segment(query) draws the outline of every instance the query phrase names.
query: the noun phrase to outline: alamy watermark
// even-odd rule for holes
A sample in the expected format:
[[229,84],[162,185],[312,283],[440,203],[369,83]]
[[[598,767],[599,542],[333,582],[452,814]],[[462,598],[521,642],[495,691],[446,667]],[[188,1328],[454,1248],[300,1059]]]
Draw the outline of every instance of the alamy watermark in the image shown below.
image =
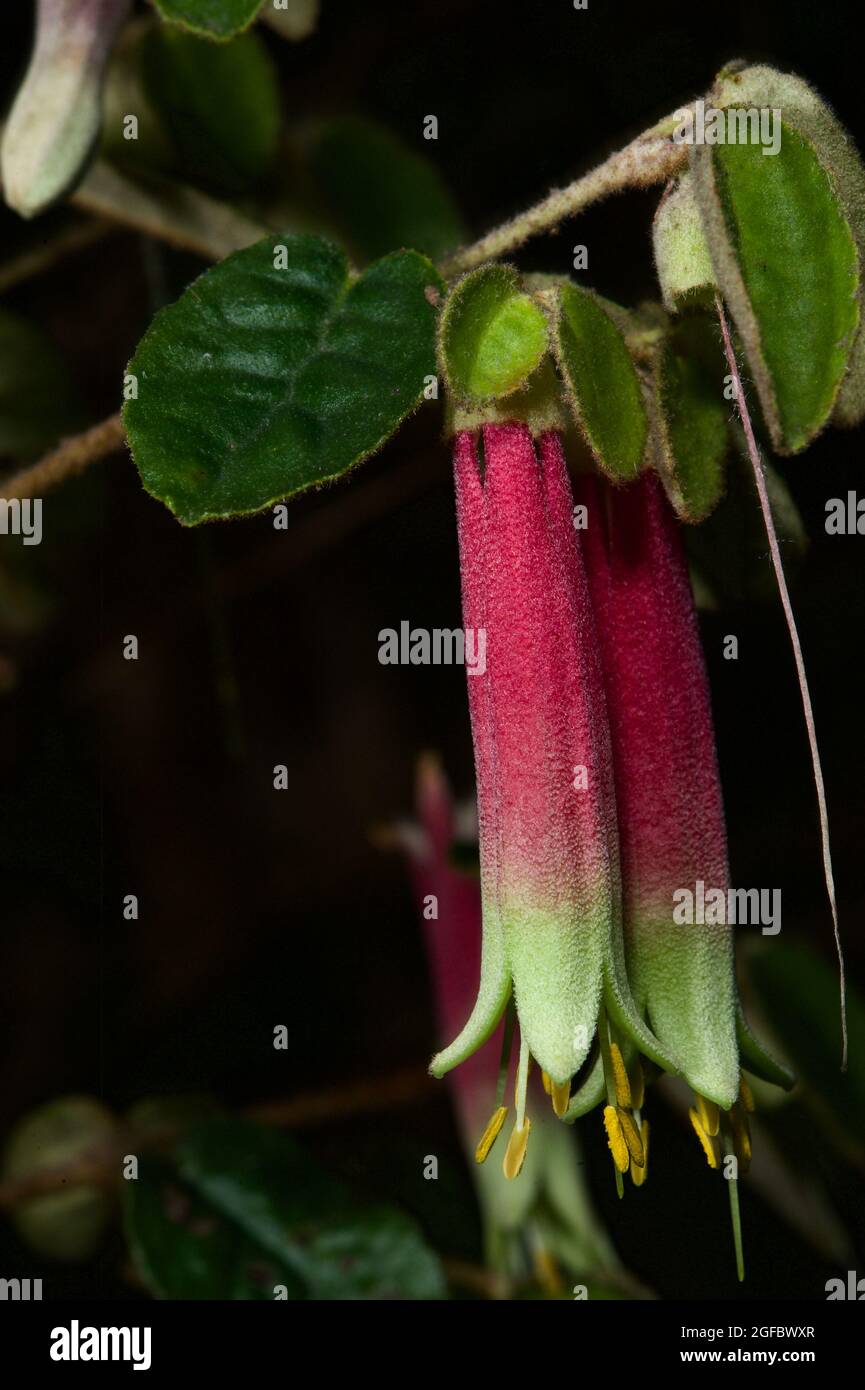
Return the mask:
[[378,636],[379,646],[378,659],[381,664],[418,665],[464,665],[470,676],[484,675],[486,671],[486,630],[482,628],[448,629],[437,629],[412,628],[408,620],[402,620],[398,629],[388,628],[380,630]]
[[0,1301],[37,1301],[42,1300],[42,1279],[18,1278],[0,1278]]
[[11,534],[21,536],[23,545],[40,545],[42,538],[42,500],[26,498],[22,500],[17,498],[9,499],[0,498],[0,534],[5,535]]
[[703,880],[697,880],[693,888],[677,888],[673,894],[673,922],[678,925],[708,924],[760,926],[764,935],[777,935],[781,928],[781,889],[707,888]]
[[690,145],[749,144],[762,145],[764,155],[773,156],[779,153],[781,145],[781,110],[777,108],[741,108],[731,107],[724,109],[708,106],[699,98],[693,108],[681,108],[674,113],[678,123],[672,134],[673,143]]

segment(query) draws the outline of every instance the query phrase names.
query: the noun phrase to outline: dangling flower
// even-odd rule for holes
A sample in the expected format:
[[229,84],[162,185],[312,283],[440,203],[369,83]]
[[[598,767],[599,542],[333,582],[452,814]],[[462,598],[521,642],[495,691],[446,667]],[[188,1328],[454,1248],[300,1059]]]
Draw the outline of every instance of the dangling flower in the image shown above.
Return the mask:
[[[483,930],[480,988],[473,1012],[458,1038],[432,1061],[431,1071],[439,1077],[464,1060],[491,1035],[513,993],[520,1030],[515,1127],[504,1159],[510,1177],[520,1172],[530,1127],[525,1108],[529,1062],[533,1056],[547,1075],[555,1112],[571,1117],[596,1104],[612,1087],[609,1046],[611,1024],[661,1066],[678,1071],[675,1055],[658,1042],[635,1009],[625,976],[621,930],[617,824],[605,700],[580,539],[573,526],[573,504],[560,437],[548,429],[536,444],[527,425],[514,422],[456,434],[455,471],[465,627],[486,631],[486,670],[468,680],[478,789]],[[571,1083],[597,1040],[601,1046],[587,1077],[571,1099]]]
[[724,911],[694,923],[676,922],[677,894],[702,890],[707,901],[727,904],[729,883],[725,826],[708,687],[686,563],[678,525],[655,474],[647,473],[630,486],[616,490],[594,477],[581,477],[576,494],[588,510],[585,551],[602,660],[611,734],[619,824],[624,929],[628,975],[636,1005],[662,1043],[674,1052],[697,1098],[691,1121],[712,1167],[719,1166],[718,1134],[745,1167],[750,1154],[747,1126],[750,1093],[740,1074],[740,1048],[745,1066],[779,1085],[792,1084],[785,1071],[763,1051],[747,1029],[738,1004],[734,972],[732,931]]
[[78,179],[92,151],[100,130],[102,89],[106,63],[118,29],[131,10],[131,0],[38,0],[35,46],[25,79],[16,97],[4,131],[0,160],[5,201],[23,217],[33,217],[62,196]]
[[[590,1282],[595,1298],[613,1292],[641,1298],[646,1292],[623,1268],[595,1212],[582,1175],[575,1130],[559,1123],[549,1111],[536,1117],[519,1183],[507,1183],[498,1165],[485,1161],[505,1116],[513,1077],[500,1064],[506,1025],[499,1025],[492,1046],[476,1053],[448,1076],[463,1140],[471,1161],[482,1212],[487,1264],[507,1282],[535,1279],[552,1297],[564,1294],[563,1275]],[[417,821],[400,823],[378,837],[385,843],[396,841],[406,854],[423,929],[440,1034],[450,1036],[462,1024],[474,999],[480,962],[481,895],[476,866],[454,861],[459,848],[468,856],[476,847],[476,823],[459,825],[449,786],[437,758],[427,754],[419,763],[416,796]],[[494,1133],[482,1133],[492,1113]]]

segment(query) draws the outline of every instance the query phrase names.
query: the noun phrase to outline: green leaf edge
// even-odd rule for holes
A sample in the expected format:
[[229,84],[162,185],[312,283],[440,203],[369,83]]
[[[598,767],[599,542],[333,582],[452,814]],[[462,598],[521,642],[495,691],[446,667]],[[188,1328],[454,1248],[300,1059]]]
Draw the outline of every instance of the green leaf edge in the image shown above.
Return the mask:
[[675,458],[663,403],[664,397],[664,371],[669,356],[674,350],[672,334],[664,339],[655,350],[650,383],[650,425],[652,456],[652,466],[659,475],[667,497],[680,520],[689,525],[699,525],[712,514],[725,495],[727,483],[726,463],[731,451],[731,442],[728,430],[726,448],[718,466],[719,484],[710,504],[700,510],[690,507],[679,482],[678,464]]
[[[422,384],[415,398],[395,422],[391,430],[368,449],[356,456],[340,471],[289,492],[274,496],[259,506],[227,513],[206,513],[191,521],[181,515],[168,497],[161,496],[145,483],[136,459],[136,444],[127,419],[127,401],[123,405],[121,415],[128,446],[144,491],[167,508],[182,526],[189,529],[212,522],[227,521],[263,514],[277,504],[330,485],[354,471],[357,466],[378,452],[422,403],[424,398]],[[352,286],[368,272],[371,266],[360,272],[351,272],[345,252],[332,240],[311,234],[273,232],[253,245],[279,237],[283,240],[300,236],[327,243],[342,257],[346,272],[339,301],[341,305]],[[438,270],[428,258],[410,248],[392,252],[371,264],[377,266],[387,261],[408,255],[414,256],[426,265],[440,292],[444,289],[444,282]],[[141,347],[164,315],[173,309],[180,300],[176,300],[158,311],[139,341],[126,368],[128,374]],[[216,266],[208,268],[186,286],[180,298],[189,293],[199,281],[220,267],[251,249],[245,246],[232,253]]]
[[[590,289],[577,285],[570,279],[562,278],[552,287],[547,301],[551,306],[551,339],[553,352],[573,419],[603,474],[614,484],[622,485],[635,480],[651,461],[651,433],[649,412],[647,408],[642,380],[627,342],[625,329],[628,313]],[[640,460],[633,473],[624,475],[607,468],[586,425],[573,382],[565,360],[561,331],[563,312],[563,296],[570,293],[585,296],[592,299],[616,330],[621,340],[632,371],[638,399],[642,407],[643,425],[643,442]]]
[[228,43],[241,34],[250,29],[259,16],[264,0],[260,0],[247,22],[239,27],[223,34],[207,28],[200,27],[186,19],[171,17],[163,12],[161,0],[153,0],[153,5],[161,21],[166,24],[204,38],[216,43]]

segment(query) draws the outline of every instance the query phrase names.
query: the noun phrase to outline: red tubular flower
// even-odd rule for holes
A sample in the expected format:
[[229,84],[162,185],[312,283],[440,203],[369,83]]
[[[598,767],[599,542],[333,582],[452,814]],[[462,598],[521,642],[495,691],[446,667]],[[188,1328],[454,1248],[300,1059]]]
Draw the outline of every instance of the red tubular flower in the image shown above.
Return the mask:
[[[614,1020],[658,1063],[676,1069],[675,1063],[637,1015],[624,976],[620,929],[616,814],[603,687],[579,535],[573,529],[571,495],[560,438],[547,431],[537,447],[526,424],[484,425],[482,473],[476,433],[460,432],[456,438],[455,467],[465,626],[486,629],[486,672],[468,677],[479,801],[483,936],[481,979],[476,1005],[459,1038],[433,1060],[432,1072],[440,1076],[472,1053],[493,1031],[513,990],[521,1035],[516,1131],[524,1132],[525,1086],[530,1053],[549,1076],[557,1111],[567,1107],[571,1079],[585,1061],[595,1037],[602,999]],[[596,1067],[591,1104],[600,1099],[604,1083]]]
[[[635,1001],[657,1036],[681,1061],[684,1075],[699,1096],[726,1110],[736,1102],[740,1087],[739,1042],[759,1072],[783,1083],[787,1078],[740,1025],[737,1041],[737,997],[734,977],[732,931],[724,919],[686,924],[674,920],[677,890],[719,890],[726,904],[729,879],[725,825],[708,688],[686,562],[677,523],[656,476],[648,472],[627,488],[613,489],[594,477],[579,479],[577,495],[587,506],[586,556],[602,658],[612,742],[619,823],[624,926],[628,974]],[[701,1106],[701,1126],[710,1138],[717,1132],[716,1112]]]

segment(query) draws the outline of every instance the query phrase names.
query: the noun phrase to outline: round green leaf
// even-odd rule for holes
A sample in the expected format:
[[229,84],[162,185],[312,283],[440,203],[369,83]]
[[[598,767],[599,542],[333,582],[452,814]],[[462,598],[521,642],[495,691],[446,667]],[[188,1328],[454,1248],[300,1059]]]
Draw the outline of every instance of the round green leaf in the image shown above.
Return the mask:
[[664,342],[659,351],[654,383],[657,467],[674,508],[683,520],[697,523],[710,515],[724,491],[724,463],[728,450],[728,416],[730,405],[723,396],[723,365],[717,325],[701,316],[683,318]]
[[154,0],[155,6],[164,19],[214,39],[228,39],[249,26],[262,4],[262,0]]
[[622,331],[601,299],[589,291],[564,282],[556,291],[557,309],[555,320],[554,349],[575,417],[600,466],[612,479],[622,481],[634,478],[642,467],[648,432],[648,422],[639,379]]
[[318,131],[312,149],[312,166],[333,211],[352,246],[365,257],[375,257],[408,245],[437,260],[464,240],[465,229],[457,207],[436,168],[424,157],[377,122],[350,115],[329,122]]
[[156,27],[143,42],[142,68],[147,94],[177,150],[184,172],[197,183],[235,193],[243,191],[265,175],[276,159],[280,122],[280,102],[276,72],[262,40],[255,34],[246,34],[229,43],[216,45],[178,29]]
[[127,436],[145,488],[187,525],[256,512],[303,490],[337,478],[380,447],[421,400],[426,378],[435,374],[434,302],[443,284],[432,263],[413,251],[397,252],[375,263],[360,278],[350,279],[345,255],[328,241],[309,235],[273,235],[231,256],[195,281],[177,302],[158,313],[127,369],[137,383],[138,396],[123,407]]
[[440,344],[445,376],[451,389],[458,398],[465,400],[489,400],[507,396],[521,388],[539,365],[547,346],[547,327],[544,313],[536,302],[520,290],[517,272],[511,266],[489,265],[467,274],[452,290],[442,314]]
[[828,176],[810,142],[783,121],[779,153],[766,156],[761,145],[748,143],[693,147],[692,154],[694,179],[716,275],[739,332],[775,449],[791,454],[805,448],[832,413],[846,370],[858,324],[858,258],[854,238]]

